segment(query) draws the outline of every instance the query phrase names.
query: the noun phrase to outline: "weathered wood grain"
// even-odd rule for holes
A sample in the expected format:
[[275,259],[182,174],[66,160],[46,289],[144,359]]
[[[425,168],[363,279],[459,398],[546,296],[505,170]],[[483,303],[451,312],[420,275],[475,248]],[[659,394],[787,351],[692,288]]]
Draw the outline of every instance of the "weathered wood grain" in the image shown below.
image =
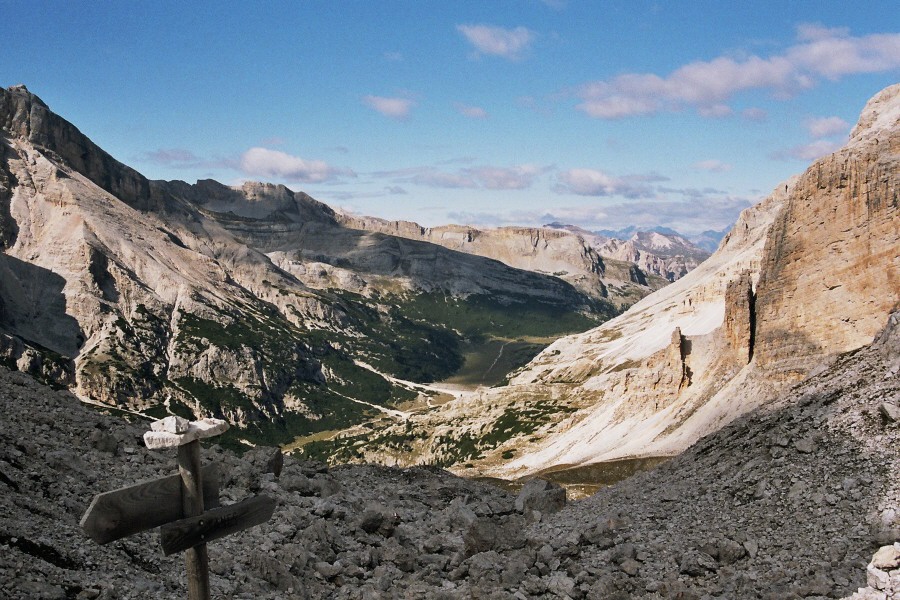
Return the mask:
[[184,519],[161,526],[161,543],[166,556],[225,536],[265,522],[272,516],[276,504],[275,500],[265,495],[259,495],[235,504],[207,511],[199,516]]
[[[200,442],[196,440],[179,446],[177,456],[179,471],[182,481],[182,499],[183,517],[202,516],[204,507],[202,481],[202,475],[200,463]],[[185,548],[185,561],[187,576],[189,600],[210,600],[209,572],[207,547],[205,543],[197,543]]]
[[[103,544],[180,519],[184,516],[182,504],[181,479],[180,475],[172,475],[96,495],[81,519],[80,525],[90,538],[98,543]],[[203,491],[205,500],[204,505],[207,509],[219,506],[219,478],[217,465],[211,463],[202,468]]]

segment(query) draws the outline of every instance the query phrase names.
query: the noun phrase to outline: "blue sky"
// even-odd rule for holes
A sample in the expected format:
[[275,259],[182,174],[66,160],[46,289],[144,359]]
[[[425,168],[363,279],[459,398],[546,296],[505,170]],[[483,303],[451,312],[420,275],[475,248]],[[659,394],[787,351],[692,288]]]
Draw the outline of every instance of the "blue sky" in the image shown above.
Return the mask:
[[114,156],[154,179],[215,179],[232,185],[248,179],[280,182],[332,205],[366,215],[413,220],[429,226],[453,222],[481,225],[536,225],[556,219],[592,229],[663,225],[688,233],[724,227],[783,180],[843,143],[868,97],[900,79],[900,17],[896,2],[747,2],[581,2],[573,0],[472,2],[392,1],[177,3],[4,1],[0,2],[7,33],[0,57],[0,86],[22,83]]

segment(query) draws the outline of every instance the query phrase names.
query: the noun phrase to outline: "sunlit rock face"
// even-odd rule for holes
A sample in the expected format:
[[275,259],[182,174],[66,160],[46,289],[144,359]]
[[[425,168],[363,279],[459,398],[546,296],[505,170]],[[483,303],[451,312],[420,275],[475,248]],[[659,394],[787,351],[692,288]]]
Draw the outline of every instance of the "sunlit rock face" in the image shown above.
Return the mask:
[[757,365],[783,381],[794,381],[804,376],[811,365],[827,355],[860,347],[869,342],[884,323],[884,315],[896,304],[900,287],[900,235],[898,167],[900,160],[900,85],[894,85],[869,101],[845,148],[816,162],[801,176],[792,195],[773,226],[767,245],[757,296]]

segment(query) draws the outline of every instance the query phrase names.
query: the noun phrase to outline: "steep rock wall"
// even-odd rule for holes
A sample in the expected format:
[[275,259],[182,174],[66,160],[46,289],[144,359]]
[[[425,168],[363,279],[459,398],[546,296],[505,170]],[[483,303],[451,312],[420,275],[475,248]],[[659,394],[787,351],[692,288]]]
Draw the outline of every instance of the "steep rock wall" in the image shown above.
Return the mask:
[[[900,85],[891,86],[869,102],[847,148],[817,161],[800,179],[782,214],[776,220],[766,247],[763,267],[757,293],[757,366],[786,381],[798,380],[820,357],[857,348],[870,342],[884,324],[884,317],[900,299],[900,130],[897,126]],[[878,116],[894,123],[878,121]]]

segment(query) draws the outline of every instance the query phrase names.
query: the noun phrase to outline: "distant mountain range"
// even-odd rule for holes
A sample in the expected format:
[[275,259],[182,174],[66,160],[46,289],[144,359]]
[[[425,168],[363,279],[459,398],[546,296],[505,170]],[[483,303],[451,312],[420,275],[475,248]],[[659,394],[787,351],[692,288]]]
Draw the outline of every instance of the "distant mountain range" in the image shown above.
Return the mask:
[[[731,230],[730,226],[719,231],[709,230],[693,235],[684,235],[671,228],[660,226],[641,228],[632,225],[618,230],[602,229],[589,232],[597,236],[625,240],[632,238],[635,234],[658,233],[667,236],[672,236],[687,240],[696,247],[709,253],[714,252],[725,235]],[[579,228],[556,222],[545,225],[549,227],[562,229]]]
[[576,226],[552,223],[546,226],[576,234],[587,240],[601,255],[636,264],[644,271],[664,278],[671,282],[681,278],[709,257],[710,253],[673,230],[665,228],[657,228],[650,230],[642,230],[632,227],[614,232],[610,231],[590,232]]

